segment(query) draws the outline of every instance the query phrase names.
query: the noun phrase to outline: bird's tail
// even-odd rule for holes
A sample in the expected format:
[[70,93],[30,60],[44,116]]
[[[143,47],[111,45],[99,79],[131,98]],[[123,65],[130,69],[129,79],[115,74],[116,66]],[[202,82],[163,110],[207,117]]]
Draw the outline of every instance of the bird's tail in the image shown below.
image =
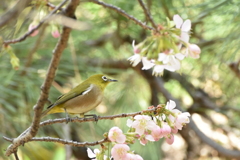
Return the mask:
[[42,118],[49,114],[49,111],[52,109],[50,108],[46,109],[46,110],[42,112],[41,117]]

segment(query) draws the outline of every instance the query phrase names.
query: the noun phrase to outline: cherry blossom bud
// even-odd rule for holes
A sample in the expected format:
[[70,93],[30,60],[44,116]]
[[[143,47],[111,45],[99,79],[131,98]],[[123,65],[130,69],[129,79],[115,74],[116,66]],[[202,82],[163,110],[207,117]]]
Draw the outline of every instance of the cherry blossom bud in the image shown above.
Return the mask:
[[[31,23],[28,28],[28,31],[30,31],[34,29],[35,27],[36,29],[36,25],[33,23]],[[33,37],[36,36],[39,32],[40,31],[36,30],[31,34],[29,35]]]
[[195,59],[199,58],[200,56],[201,51],[200,47],[195,44],[191,44],[188,46],[189,52],[189,56]]
[[174,140],[174,136],[171,134],[170,134],[164,138],[166,138],[166,141],[169,145],[173,144]]
[[59,38],[60,36],[60,34],[58,30],[54,30],[56,31],[52,31],[51,33],[54,38]]

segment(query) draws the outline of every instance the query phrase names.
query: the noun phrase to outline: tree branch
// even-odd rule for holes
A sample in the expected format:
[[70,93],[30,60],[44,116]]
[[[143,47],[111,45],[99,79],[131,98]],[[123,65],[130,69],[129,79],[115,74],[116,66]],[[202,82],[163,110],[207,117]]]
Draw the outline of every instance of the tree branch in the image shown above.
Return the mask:
[[[47,100],[49,91],[57,69],[60,59],[61,55],[63,51],[66,47],[69,36],[71,29],[69,28],[64,27],[60,38],[53,52],[53,56],[49,66],[45,81],[44,82],[41,88],[43,90],[42,91],[38,100],[35,106],[34,107],[34,114],[33,121],[28,132],[25,134],[14,139],[12,144],[8,147],[5,154],[6,156],[10,156],[12,153],[16,152],[18,147],[28,141],[37,134],[40,122],[40,116],[43,109],[44,105]],[[79,3],[79,0],[72,0],[68,5],[66,8],[66,16],[72,17]],[[60,8],[66,0],[65,0],[56,8],[54,9]]]
[[12,40],[7,40],[2,43],[5,45],[7,45],[16,43],[20,42],[24,40],[28,37],[36,30],[55,13],[69,0],[65,0],[60,4],[53,10],[44,18],[42,19],[36,27],[31,30],[27,32],[22,36],[19,38]]
[[237,62],[233,62],[229,64],[230,69],[234,72],[236,76],[240,79],[240,58]]
[[147,8],[145,4],[144,4],[142,0],[138,0],[139,3],[143,9],[145,14],[147,18],[155,29],[156,30],[157,30],[157,26],[153,20],[152,16],[151,16],[150,12]]
[[[95,142],[81,142],[70,140],[63,139],[50,137],[36,137],[29,140],[30,141],[34,141],[47,142],[51,142],[60,143],[66,145],[70,145],[76,147],[92,146],[93,146],[97,145],[102,144],[110,141],[106,138]],[[6,137],[2,137],[6,140],[10,142],[14,142],[12,141],[14,140]]]
[[33,141],[48,142],[53,142],[62,144],[66,145],[70,145],[76,147],[92,146],[93,146],[97,145],[102,144],[110,141],[106,138],[95,142],[80,142],[71,140],[67,140],[58,138],[48,137],[41,137],[39,138],[33,138],[29,141]]
[[142,27],[143,29],[147,29],[153,31],[151,30],[155,30],[155,29],[147,25],[134,17],[128,14],[123,10],[122,9],[117,7],[110,4],[104,3],[106,2],[101,2],[97,0],[88,0],[90,1],[97,4],[102,5],[102,6],[110,9],[115,11],[128,19],[132,20],[133,21],[138,25]]

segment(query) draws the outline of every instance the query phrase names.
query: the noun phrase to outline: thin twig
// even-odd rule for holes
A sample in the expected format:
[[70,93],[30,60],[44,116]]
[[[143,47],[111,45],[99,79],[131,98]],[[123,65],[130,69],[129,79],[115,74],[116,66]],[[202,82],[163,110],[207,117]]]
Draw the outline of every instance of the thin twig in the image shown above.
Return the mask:
[[[23,136],[22,134],[15,139],[14,140],[12,144],[7,148],[5,155],[9,156],[16,151],[19,146],[27,142],[33,137],[37,134],[40,124],[40,116],[43,109],[43,107],[48,98],[48,94],[53,80],[60,60],[61,55],[64,49],[66,48],[68,39],[70,34],[71,30],[70,28],[64,27],[60,38],[53,52],[53,56],[49,66],[45,81],[44,82],[42,87],[42,91],[38,100],[35,106],[34,107],[34,114],[33,121],[31,125],[29,130]],[[72,17],[79,3],[79,0],[72,0],[68,5],[66,8],[66,16]],[[60,8],[62,5],[66,0],[64,0],[56,9]]]
[[[159,109],[161,109],[161,105],[158,106],[152,109],[149,109],[142,111],[130,113],[124,113],[115,115],[107,116],[98,116],[98,120],[105,120],[107,119],[112,120],[116,118],[133,117],[137,115],[141,115],[150,112],[155,112]],[[71,120],[66,120],[66,118],[52,119],[47,120],[40,123],[40,127],[41,127],[58,123],[66,123],[67,121],[74,122],[82,123],[85,122],[96,121],[96,119],[94,118],[80,118],[77,117],[73,118],[69,119]],[[19,137],[21,137],[23,136],[29,131],[30,127],[23,132],[22,133]],[[12,139],[4,136],[2,137],[7,141],[12,142]]]
[[60,4],[53,10],[44,18],[42,19],[36,27],[31,30],[27,32],[22,36],[19,38],[12,40],[7,40],[2,43],[5,45],[7,45],[16,43],[20,42],[24,40],[28,37],[36,30],[55,13],[69,0],[65,0]]
[[153,27],[157,30],[157,26],[153,20],[152,16],[151,16],[150,12],[147,8],[143,1],[142,0],[138,0],[139,3],[143,9],[147,19],[149,20]]
[[[49,2],[48,1],[46,5],[52,9],[55,9],[57,7],[55,5]],[[65,10],[63,8],[59,8],[60,12],[61,11]]]
[[93,146],[101,144],[102,144],[110,141],[106,138],[95,142],[80,142],[71,140],[67,140],[58,138],[48,137],[41,137],[39,138],[33,138],[29,141],[36,141],[47,142],[51,142],[60,143],[66,145],[70,145],[76,147],[92,146]]
[[[161,109],[161,108],[160,104],[159,106],[152,109],[150,109],[142,111],[131,113],[124,113],[115,115],[107,116],[98,116],[98,120],[105,120],[107,119],[112,120],[116,118],[131,117],[133,117],[137,115],[141,115],[146,113],[149,112],[155,112],[159,109]],[[55,119],[53,120],[51,119],[40,123],[41,128],[43,126],[54,124],[57,123],[65,123],[67,122],[66,118],[62,118],[60,119]],[[80,118],[76,117],[69,120],[72,122],[76,122],[81,123],[85,122],[96,121],[95,118]]]
[[16,151],[15,153],[14,151],[14,154],[15,160],[19,160],[19,158]]
[[122,15],[128,19],[132,20],[133,21],[138,25],[145,29],[152,30],[150,31],[154,30],[155,30],[155,29],[147,25],[134,17],[126,13],[125,11],[118,7],[114,6],[113,5],[98,1],[99,0],[89,0],[92,2],[103,6],[104,7],[108,8],[115,11],[120,14]]
[[[35,137],[29,140],[30,141],[35,141],[50,142],[60,143],[65,145],[69,145],[77,147],[90,146],[98,145],[109,141],[107,138],[94,142],[81,142],[70,140],[63,139],[50,137],[38,137],[40,138]],[[3,139],[7,140],[5,141],[13,142],[13,139],[3,136]]]

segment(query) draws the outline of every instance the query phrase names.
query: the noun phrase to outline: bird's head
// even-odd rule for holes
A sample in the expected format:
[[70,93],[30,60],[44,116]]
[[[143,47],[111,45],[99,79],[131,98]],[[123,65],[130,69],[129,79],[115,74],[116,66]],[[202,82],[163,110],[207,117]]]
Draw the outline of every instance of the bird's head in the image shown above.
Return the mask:
[[92,83],[102,88],[103,90],[109,83],[113,82],[117,82],[117,80],[109,78],[106,76],[102,74],[98,74],[90,76],[87,80]]

